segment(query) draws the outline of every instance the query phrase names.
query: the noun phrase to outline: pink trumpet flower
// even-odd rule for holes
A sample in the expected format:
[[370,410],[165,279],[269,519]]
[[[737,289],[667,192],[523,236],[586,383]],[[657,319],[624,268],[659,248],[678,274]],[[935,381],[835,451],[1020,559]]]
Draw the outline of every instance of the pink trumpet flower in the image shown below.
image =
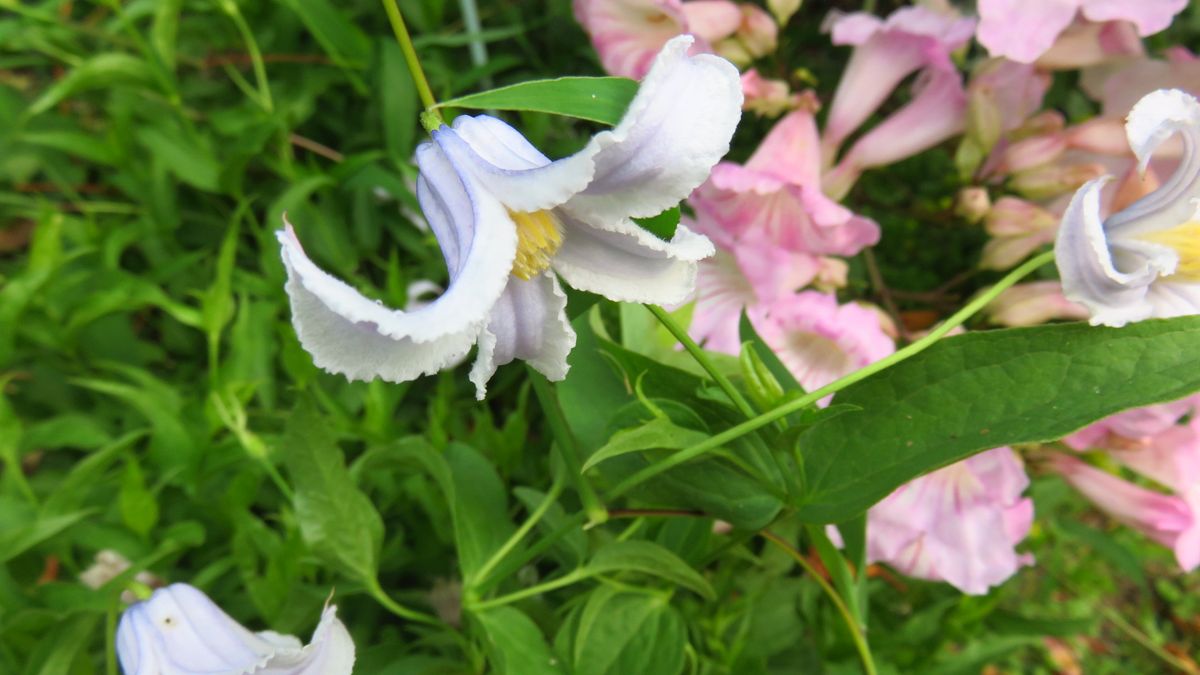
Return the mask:
[[1133,23],[1139,35],[1147,36],[1165,29],[1176,15],[1187,6],[1187,0],[978,0],[978,10],[981,18],[977,38],[993,56],[1002,56],[1018,62],[1031,63],[1050,49],[1060,34],[1069,27],[1078,15],[1091,22],[1127,21]]

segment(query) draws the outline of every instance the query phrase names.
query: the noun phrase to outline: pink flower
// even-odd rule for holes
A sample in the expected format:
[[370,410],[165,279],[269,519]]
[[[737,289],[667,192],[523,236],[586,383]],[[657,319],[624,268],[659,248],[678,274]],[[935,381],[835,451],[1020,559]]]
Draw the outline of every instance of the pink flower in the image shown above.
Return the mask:
[[1200,62],[1189,52],[1181,48],[1169,51],[1167,60],[1143,59],[1134,60],[1119,68],[1104,80],[1100,89],[1104,115],[1116,119],[1123,118],[1141,98],[1155,90],[1178,88],[1200,96]]
[[831,28],[833,43],[840,45],[852,45],[856,47],[835,92],[824,133],[824,153],[826,160],[831,162],[842,142],[873,114],[904,79],[917,70],[927,68],[952,73],[956,70],[948,54],[966,43],[975,27],[972,19],[959,19],[922,7],[910,7],[897,10],[884,21],[863,12],[837,17]]
[[786,81],[763,78],[755,68],[744,72],[741,77],[742,90],[744,98],[743,109],[767,117],[775,117],[790,109],[804,105],[815,105],[815,97],[810,93],[792,95]]
[[1034,561],[1031,555],[1016,552],[1015,547],[1029,533],[1033,516],[1032,500],[1020,496],[1029,483],[1020,460],[1010,448],[1000,446],[906,483],[868,511],[867,550],[869,561],[887,563],[907,575],[923,579],[946,581],[967,594],[983,594]]
[[1132,22],[1140,35],[1147,36],[1162,30],[1170,25],[1172,18],[1186,7],[1188,0],[979,0],[978,9],[981,18],[977,38],[993,56],[1004,56],[1018,62],[1031,63],[1050,48],[1056,39],[1072,22],[1079,12],[1086,19],[1093,22],[1122,21]]
[[1200,395],[1161,404],[1128,410],[1101,420],[1063,439],[1065,444],[1076,450],[1086,450],[1092,448],[1119,449],[1134,447],[1143,447],[1154,437],[1175,427],[1182,418],[1196,410],[1200,400]]
[[640,79],[647,73],[655,57],[670,39],[680,34],[691,33],[698,39],[693,51],[709,52],[711,43],[734,33],[742,21],[742,14],[735,4],[726,0],[695,0],[686,3],[679,0],[574,0],[573,7],[576,18],[590,35],[605,70],[614,75]]
[[726,38],[715,45],[716,52],[739,66],[744,66],[774,51],[777,45],[778,28],[774,20],[765,10],[755,5],[744,3],[739,6],[741,20],[733,36]]
[[[1125,58],[1145,55],[1145,49],[1134,25],[1123,21],[1100,23],[1077,21],[1060,34],[1052,46],[1037,59],[1036,63],[1039,68],[1050,70],[1064,70],[1087,69]],[[1084,76],[1085,82],[1092,74],[1086,70]]]
[[773,303],[815,280],[819,281],[828,276],[828,267],[820,258],[804,253],[795,253],[762,242],[740,241],[731,248],[718,248],[717,255],[700,263],[696,285],[696,301],[689,334],[709,350],[734,355],[739,353],[741,344],[739,326],[743,309],[754,316],[764,307]]
[[1057,216],[1036,204],[1010,196],[1006,196],[999,199],[985,217],[985,229],[992,238],[985,244],[980,263],[981,268],[1002,270],[1011,268],[1039,247],[1054,241],[1059,220]]
[[1061,283],[1057,281],[1039,281],[1015,285],[1003,292],[985,309],[992,323],[1013,327],[1037,325],[1052,320],[1080,320],[1088,318],[1089,312],[1085,307],[1068,301],[1062,293]]
[[[807,392],[813,391],[871,363],[890,355],[895,349],[892,339],[884,332],[879,312],[854,303],[839,305],[835,296],[813,291],[802,291],[757,307],[749,315],[759,335]],[[826,398],[819,404],[826,405],[830,398]]]
[[724,161],[714,168],[708,181],[693,193],[689,201],[696,211],[698,229],[713,236],[719,242],[724,237],[734,241],[751,235],[794,252],[817,254],[853,255],[879,240],[879,228],[873,221],[856,215],[821,193],[819,139],[812,111],[799,108],[781,119],[744,166]]
[[[1200,501],[1200,491],[1194,483],[1186,492],[1176,495],[1168,495],[1136,485],[1119,477],[1064,454],[1054,454],[1051,459],[1051,466],[1095,505],[1119,521],[1140,531],[1153,540],[1173,550],[1179,565],[1186,572],[1200,566],[1200,521],[1196,516]],[[1193,472],[1197,468],[1194,459],[1187,463]]]

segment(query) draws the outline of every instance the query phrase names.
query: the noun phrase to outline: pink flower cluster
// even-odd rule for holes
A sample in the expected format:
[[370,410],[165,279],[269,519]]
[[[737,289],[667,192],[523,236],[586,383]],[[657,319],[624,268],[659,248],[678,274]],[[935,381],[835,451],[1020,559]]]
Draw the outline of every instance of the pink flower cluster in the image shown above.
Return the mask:
[[1065,439],[1067,445],[1077,450],[1101,450],[1119,465],[1156,484],[1158,489],[1143,486],[1069,455],[1057,454],[1051,457],[1051,466],[1086,497],[1117,520],[1140,531],[1153,540],[1173,550],[1178,565],[1186,572],[1200,567],[1200,415],[1200,396],[1124,412],[1097,423]]

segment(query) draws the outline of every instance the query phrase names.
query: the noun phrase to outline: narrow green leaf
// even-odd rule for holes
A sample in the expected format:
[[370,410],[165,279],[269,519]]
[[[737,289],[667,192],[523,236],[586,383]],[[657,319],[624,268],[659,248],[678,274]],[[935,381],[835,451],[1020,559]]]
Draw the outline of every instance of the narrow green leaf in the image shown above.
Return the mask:
[[379,99],[385,147],[391,160],[399,167],[410,162],[419,125],[417,93],[401,51],[393,39],[381,38],[379,45],[379,81],[377,90]]
[[449,446],[444,455],[452,477],[454,492],[450,497],[454,515],[455,535],[460,566],[464,579],[472,579],[474,574],[516,529],[509,519],[504,485],[490,462],[471,447],[455,443]]
[[147,489],[142,471],[135,459],[130,459],[126,464],[118,497],[118,503],[123,522],[132,530],[140,535],[145,536],[152,530],[158,521],[159,510],[155,495]]
[[578,118],[598,122],[612,126],[618,123],[639,87],[636,81],[620,77],[564,77],[546,80],[534,80],[440,102],[437,107],[541,112]]
[[176,42],[179,24],[179,15],[184,0],[158,0],[155,4],[153,21],[150,32],[151,43],[168,70],[174,71],[176,60]]
[[604,574],[616,572],[633,572],[654,576],[687,588],[709,600],[715,599],[716,593],[708,582],[697,572],[685,562],[669,550],[652,542],[640,540],[615,541],[603,547],[596,552],[585,568],[589,574]]
[[655,418],[640,426],[618,431],[610,440],[587,459],[582,468],[585,471],[607,459],[628,453],[654,449],[682,449],[708,439],[710,434],[679,426],[667,418]]
[[328,426],[311,403],[302,402],[290,416],[284,438],[286,465],[295,489],[295,511],[304,540],[316,554],[359,581],[374,580],[376,573],[384,530],[381,518],[368,498],[354,485],[346,468],[341,450],[337,446]]
[[845,413],[812,427],[800,438],[810,490],[798,513],[809,522],[837,522],[858,514],[908,480],[992,447],[1054,440],[1118,411],[1181,398],[1200,389],[1200,316],[1175,319],[1144,321],[1118,329],[1069,324],[971,333],[947,339],[921,353],[837,394],[837,402],[861,406],[862,410]]
[[125,53],[114,52],[98,54],[77,66],[64,77],[46,90],[28,109],[28,115],[38,115],[48,110],[70,96],[86,90],[111,88],[126,85],[148,85],[154,82],[153,72],[149,65],[142,60]]
[[369,38],[356,26],[349,19],[346,12],[328,0],[284,0],[284,4],[288,6],[297,14],[325,51],[335,63],[363,68],[370,60],[371,46]]

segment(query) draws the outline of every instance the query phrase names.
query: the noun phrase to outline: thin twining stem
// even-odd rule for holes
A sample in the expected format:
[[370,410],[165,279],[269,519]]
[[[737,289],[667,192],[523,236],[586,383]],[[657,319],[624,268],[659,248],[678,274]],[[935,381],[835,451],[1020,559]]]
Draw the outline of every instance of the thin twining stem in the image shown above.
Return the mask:
[[911,357],[931,346],[955,328],[961,325],[1005,290],[1030,273],[1054,259],[1054,251],[1048,251],[1030,260],[1010,273],[996,284],[986,290],[924,337],[882,359],[812,392],[757,416],[697,444],[673,454],[636,472],[610,490],[606,496],[610,501],[656,475],[724,445],[775,421],[807,407],[826,397]]

